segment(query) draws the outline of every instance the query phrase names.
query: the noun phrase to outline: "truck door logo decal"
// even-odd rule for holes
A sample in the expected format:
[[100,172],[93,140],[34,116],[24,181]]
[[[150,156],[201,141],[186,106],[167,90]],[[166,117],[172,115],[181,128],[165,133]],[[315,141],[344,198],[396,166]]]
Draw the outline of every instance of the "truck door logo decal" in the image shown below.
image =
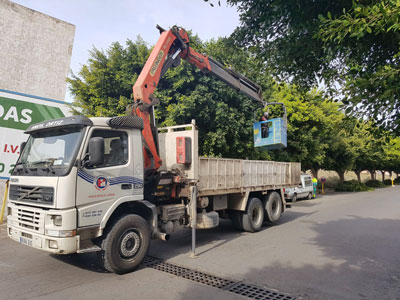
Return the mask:
[[84,180],[92,184],[93,184],[95,177],[83,171],[84,170],[79,169],[78,172],[78,176]]
[[119,184],[132,184],[135,189],[139,189],[143,188],[143,180],[132,176],[122,176],[110,178],[103,176],[94,177],[94,176],[87,173],[80,169],[79,171],[78,169],[78,176],[87,182],[94,185],[96,189],[100,190],[104,190],[109,186],[111,186]]
[[103,191],[107,189],[109,185],[109,181],[107,177],[101,176],[100,176],[96,178],[95,183],[95,188],[100,191]]

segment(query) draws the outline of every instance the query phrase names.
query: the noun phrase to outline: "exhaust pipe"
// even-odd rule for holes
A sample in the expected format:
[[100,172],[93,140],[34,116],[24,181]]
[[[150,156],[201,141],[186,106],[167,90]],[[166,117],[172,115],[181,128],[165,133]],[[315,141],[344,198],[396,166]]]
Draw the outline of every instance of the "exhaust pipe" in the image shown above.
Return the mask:
[[170,239],[170,235],[165,233],[163,233],[159,231],[155,231],[154,230],[153,235],[154,238],[162,240],[167,241]]

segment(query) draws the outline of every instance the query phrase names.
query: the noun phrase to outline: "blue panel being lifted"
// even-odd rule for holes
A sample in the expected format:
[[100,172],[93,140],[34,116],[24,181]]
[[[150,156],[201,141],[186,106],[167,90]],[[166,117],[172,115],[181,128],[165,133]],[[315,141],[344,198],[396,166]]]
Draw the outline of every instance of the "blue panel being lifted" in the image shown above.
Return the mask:
[[281,149],[287,147],[287,126],[285,120],[282,118],[269,119],[271,120],[262,121],[254,123],[253,127],[254,133],[254,146],[261,150]]

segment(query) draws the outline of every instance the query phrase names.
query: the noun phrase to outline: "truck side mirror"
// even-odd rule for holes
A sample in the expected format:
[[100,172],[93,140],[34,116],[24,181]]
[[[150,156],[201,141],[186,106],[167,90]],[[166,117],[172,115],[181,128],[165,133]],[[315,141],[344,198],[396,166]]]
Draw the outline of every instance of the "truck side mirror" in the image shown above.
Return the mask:
[[22,142],[20,145],[20,152],[21,154],[24,149],[26,145],[26,142]]
[[104,139],[101,137],[91,137],[89,141],[89,165],[94,166],[102,165],[104,161],[104,148],[105,150],[104,143]]

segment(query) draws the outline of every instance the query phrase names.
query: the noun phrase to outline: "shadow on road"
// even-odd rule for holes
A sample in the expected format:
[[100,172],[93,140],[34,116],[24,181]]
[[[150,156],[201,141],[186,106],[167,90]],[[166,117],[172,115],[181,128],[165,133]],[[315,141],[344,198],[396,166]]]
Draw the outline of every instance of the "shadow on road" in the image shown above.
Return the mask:
[[[313,245],[316,250],[315,254],[305,255],[301,253],[296,257],[288,257],[281,259],[259,261],[260,268],[251,268],[248,272],[235,274],[229,273],[233,276],[238,277],[245,282],[276,289],[281,292],[287,293],[300,299],[387,299],[400,300],[400,257],[398,253],[400,246],[400,220],[392,219],[385,219],[363,218],[352,216],[349,218],[311,225],[312,230],[316,235],[308,239],[308,244]],[[181,300],[186,299],[188,294],[200,296],[202,292],[195,287],[182,294]],[[279,248],[267,254],[271,257],[279,257],[278,252],[285,250]]]
[[100,264],[98,259],[96,253],[85,253],[81,254],[61,255],[56,255],[50,254],[50,257],[76,267],[82,269],[98,273],[108,273]]
[[[203,255],[236,239],[244,235],[253,234],[236,230],[229,219],[221,219],[218,227],[204,230],[196,230],[196,255],[199,256]],[[189,228],[185,228],[172,234],[170,239],[168,242],[156,240],[152,241],[150,254],[156,257],[166,260],[170,259],[181,254],[186,254],[190,252],[192,242],[191,229]],[[296,212],[288,210],[281,217],[280,221],[275,225],[266,222],[260,231],[261,232],[271,230],[273,227],[294,221],[298,218],[314,214],[316,211],[308,213]],[[210,246],[203,250],[198,250],[204,246]]]
[[[196,251],[197,256],[203,255],[233,240],[249,233],[238,231],[232,225],[230,220],[225,219],[221,219],[219,227],[205,230],[196,230],[196,247],[200,248],[207,245],[213,245],[201,251]],[[192,240],[190,227],[178,231],[172,234],[171,238],[168,242],[157,240],[152,240],[151,242],[149,254],[158,258],[166,260],[170,259],[181,254],[186,254],[190,252]],[[61,255],[49,255],[55,259],[79,268],[98,273],[108,273],[102,267],[97,257],[96,253],[87,253],[83,254]],[[288,210],[282,216],[279,222],[275,226],[266,222],[260,231],[266,231],[276,226],[291,222],[301,217],[311,215],[316,212],[304,213],[296,212]]]

